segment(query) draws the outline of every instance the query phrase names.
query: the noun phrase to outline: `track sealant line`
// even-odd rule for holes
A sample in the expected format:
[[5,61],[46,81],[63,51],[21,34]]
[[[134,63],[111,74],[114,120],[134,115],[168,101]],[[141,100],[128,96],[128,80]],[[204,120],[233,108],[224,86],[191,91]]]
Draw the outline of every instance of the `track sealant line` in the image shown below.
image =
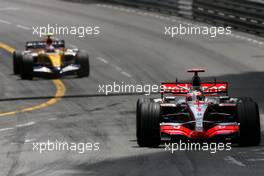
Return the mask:
[[[0,112],[0,117],[4,116],[8,116],[15,115],[19,113],[29,112],[40,109],[46,108],[55,104],[65,95],[66,90],[65,86],[61,80],[57,79],[55,80],[53,80],[53,84],[54,84],[56,88],[56,92],[54,96],[52,98],[45,102],[38,105],[37,105],[30,107],[21,109],[8,112]],[[6,51],[10,53],[12,53],[16,50],[15,49],[5,44],[0,42],[0,48],[5,50]]]

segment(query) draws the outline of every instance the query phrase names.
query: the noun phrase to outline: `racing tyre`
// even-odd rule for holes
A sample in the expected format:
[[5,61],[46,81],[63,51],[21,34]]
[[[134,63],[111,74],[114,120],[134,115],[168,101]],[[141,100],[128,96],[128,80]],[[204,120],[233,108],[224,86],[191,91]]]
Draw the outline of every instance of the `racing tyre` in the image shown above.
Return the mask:
[[240,124],[240,128],[239,145],[242,146],[255,146],[260,144],[261,138],[260,120],[258,104],[251,99],[247,98],[242,98],[240,103],[238,104],[237,111],[238,120]]
[[142,103],[140,107],[140,115],[138,120],[141,122],[138,124],[136,124],[140,126],[137,126],[139,133],[138,132],[137,142],[140,147],[155,147],[159,146],[161,140],[160,137],[160,106],[158,103],[152,102],[148,102],[150,103],[144,102],[146,103]]
[[24,79],[32,80],[33,78],[33,66],[34,60],[33,62],[33,57],[29,55],[27,55],[23,57],[22,60],[20,69],[21,73],[19,74],[21,74],[21,78]]
[[139,128],[141,124],[140,121],[140,114],[141,116],[140,110],[141,104],[145,103],[149,103],[151,100],[147,98],[139,98],[137,102],[136,113],[136,128],[137,126],[136,130],[136,134],[137,138],[142,134],[140,134],[140,130]]
[[77,72],[77,76],[81,78],[82,77],[89,77],[90,71],[89,57],[88,54],[87,54],[84,52],[79,52],[76,57],[76,64],[79,65],[80,65],[80,69]]
[[16,75],[20,74],[20,70],[21,64],[23,57],[22,52],[18,51],[14,51],[13,54],[13,71],[15,75]]

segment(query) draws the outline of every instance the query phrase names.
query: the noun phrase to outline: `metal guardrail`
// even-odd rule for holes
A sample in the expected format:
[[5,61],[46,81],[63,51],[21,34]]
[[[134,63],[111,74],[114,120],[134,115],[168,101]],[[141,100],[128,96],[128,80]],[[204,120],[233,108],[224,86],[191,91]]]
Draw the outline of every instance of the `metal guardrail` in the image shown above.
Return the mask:
[[233,28],[248,32],[254,33],[259,35],[264,36],[264,0],[111,0],[119,3],[155,11],[177,15],[209,23],[212,23],[216,25],[228,26],[232,26]]
[[249,1],[257,3],[261,3],[264,4],[264,0],[246,0]]
[[264,4],[262,4],[250,1],[234,0],[193,0],[193,18],[198,20],[216,24],[218,25],[231,26],[234,28],[248,32],[252,32],[264,36]]
[[149,10],[158,11],[164,13],[172,14],[182,16],[189,18],[192,18],[192,5],[193,0],[112,0],[118,3],[134,6],[141,8],[144,8]]
[[242,30],[248,32],[252,32],[262,36],[264,36],[264,0],[113,0],[113,1],[124,4],[161,12],[166,13],[183,16],[201,21],[212,23],[217,25],[230,26],[236,29]]

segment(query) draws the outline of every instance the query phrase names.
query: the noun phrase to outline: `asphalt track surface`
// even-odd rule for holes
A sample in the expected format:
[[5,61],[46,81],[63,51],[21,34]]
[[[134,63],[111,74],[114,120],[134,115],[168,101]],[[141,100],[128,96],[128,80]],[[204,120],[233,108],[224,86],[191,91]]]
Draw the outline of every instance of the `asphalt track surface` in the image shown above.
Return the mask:
[[[221,80],[226,80],[230,82],[230,94],[237,97],[244,96],[252,96],[259,104],[262,115],[264,111],[264,48],[262,39],[255,36],[233,31],[234,36],[224,36],[213,39],[207,36],[180,36],[173,39],[163,35],[165,25],[179,25],[179,21],[194,23],[177,17],[164,17],[159,14],[112,4],[104,5],[104,2],[87,1],[86,4],[55,0],[0,0],[0,42],[22,51],[25,41],[39,38],[32,35],[32,26],[45,26],[49,23],[68,26],[97,25],[101,27],[101,35],[82,38],[74,36],[58,36],[65,39],[67,43],[90,52],[91,74],[89,78],[77,79],[71,76],[62,78],[63,87],[59,91],[64,97],[47,106],[31,111],[1,116],[2,112],[12,112],[36,106],[52,99],[58,90],[52,79],[37,78],[32,81],[25,81],[12,74],[12,59],[10,53],[2,49],[0,51],[0,161],[0,176],[49,176],[122,175],[191,175],[195,176],[206,175],[224,176],[243,175],[250,175],[259,176],[264,174],[264,150],[263,143],[257,147],[233,147],[231,151],[213,153],[201,151],[179,151],[172,154],[162,148],[139,148],[136,143],[135,132],[135,105],[138,95],[103,96],[98,90],[98,85],[111,83],[114,81],[135,84],[158,84],[162,81],[172,81],[177,77],[186,80],[191,76],[185,73],[186,69],[193,67],[201,67],[208,70],[203,76],[210,78],[215,77]],[[100,142],[100,151],[88,151],[82,154],[72,151],[57,151],[40,153],[33,150],[32,142],[44,142],[48,140],[53,141],[57,140],[77,143]],[[262,127],[264,119],[261,115]]]

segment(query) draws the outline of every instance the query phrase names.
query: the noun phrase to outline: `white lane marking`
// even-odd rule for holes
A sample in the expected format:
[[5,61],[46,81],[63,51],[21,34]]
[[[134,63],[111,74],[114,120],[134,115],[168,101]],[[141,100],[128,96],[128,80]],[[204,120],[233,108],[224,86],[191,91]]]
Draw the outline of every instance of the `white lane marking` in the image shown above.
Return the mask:
[[30,28],[26,26],[18,24],[16,26],[21,29],[28,30],[30,30]]
[[13,142],[10,144],[15,145],[20,145],[22,143],[20,142]]
[[264,158],[257,158],[255,159],[247,159],[247,161],[255,162],[256,161],[264,161]]
[[225,161],[226,159],[226,161],[239,166],[243,166],[241,167],[247,166],[245,164],[237,160],[231,156],[228,156],[224,158]]
[[119,71],[123,70],[118,66],[113,64],[109,64],[118,71]]
[[117,71],[121,71],[122,69],[118,66],[113,66]]
[[11,130],[15,129],[13,128],[2,128],[4,129],[0,129],[0,132]]
[[121,72],[121,73],[126,76],[130,78],[132,77],[130,74],[124,71]]
[[0,23],[9,24],[11,24],[11,22],[4,20],[0,19]]
[[23,124],[16,125],[17,128],[23,127],[30,126],[35,124],[35,122],[31,121],[33,122],[30,122]]
[[105,59],[100,57],[97,57],[97,61],[98,60],[106,64],[110,63]]
[[[186,21],[179,20],[172,17],[170,17],[159,15],[152,13],[144,12],[137,10],[132,10],[128,8],[118,7],[109,5],[101,4],[96,4],[97,6],[107,8],[113,9],[125,12],[134,13],[143,16],[147,16],[152,17],[163,20],[175,22],[187,25],[196,26],[200,26],[202,25],[193,24],[195,23],[190,23]],[[264,43],[264,42],[250,38],[251,37],[246,37],[234,34],[230,34],[229,36],[246,41],[250,43],[256,44],[262,47],[263,47]],[[125,9],[127,10],[124,10]]]
[[75,46],[77,45],[69,44],[70,47],[74,49],[77,49],[79,47]]
[[252,42],[253,39],[248,38],[247,41]]
[[23,142],[25,143],[29,143],[35,141],[35,139],[27,139]]
[[53,121],[58,119],[56,118],[51,118],[47,119],[47,121]]
[[6,8],[0,8],[0,11],[7,11],[14,10],[12,11],[20,10],[20,8],[12,7],[8,7]]
[[250,151],[257,152],[262,151],[264,149],[253,149]]
[[240,154],[246,154],[246,152],[237,152]]
[[[120,72],[122,74],[130,78],[132,77],[132,75],[124,71],[123,70],[122,68],[114,64],[110,64],[110,66],[111,66],[116,70]],[[109,64],[109,62],[105,59],[101,57],[97,57],[96,59],[106,64]]]

